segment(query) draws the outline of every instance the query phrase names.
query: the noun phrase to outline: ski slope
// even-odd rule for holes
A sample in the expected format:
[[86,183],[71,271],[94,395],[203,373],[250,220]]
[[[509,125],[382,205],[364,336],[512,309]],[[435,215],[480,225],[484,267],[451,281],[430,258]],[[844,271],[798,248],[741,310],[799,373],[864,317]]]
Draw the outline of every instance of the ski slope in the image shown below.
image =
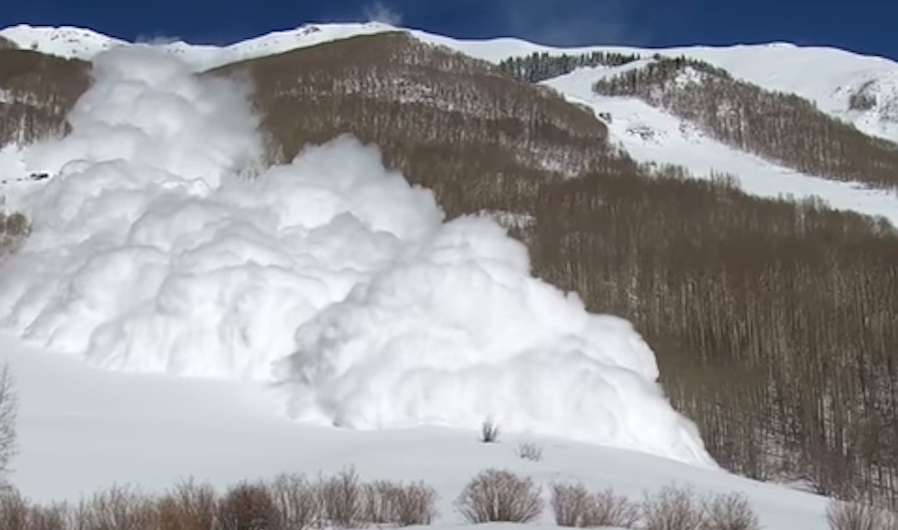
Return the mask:
[[[555,482],[581,482],[592,488],[609,487],[638,501],[644,491],[653,492],[668,484],[690,485],[699,493],[743,492],[756,509],[766,530],[822,529],[826,499],[773,484],[755,482],[718,471],[701,468],[643,454],[549,437],[501,434],[499,444],[480,444],[477,430],[451,430],[434,426],[385,431],[355,431],[298,424],[270,411],[268,389],[240,382],[188,380],[161,375],[125,374],[96,369],[71,358],[51,354],[25,346],[15,337],[0,333],[0,360],[9,360],[20,392],[20,454],[14,463],[13,481],[25,494],[38,500],[77,500],[83,495],[115,484],[135,484],[147,491],[161,491],[188,475],[221,487],[247,479],[272,477],[280,473],[333,474],[353,465],[364,479],[424,480],[440,493],[436,528],[461,524],[451,505],[469,479],[489,467],[506,468],[528,476],[545,485]],[[536,443],[543,451],[541,462],[521,460],[515,453],[519,442]],[[554,526],[547,508],[541,525],[526,525],[530,528]]]
[[[728,70],[735,76],[771,90],[795,93],[816,103],[822,111],[854,125],[865,133],[898,142],[898,63],[881,57],[866,56],[828,47],[803,47],[785,43],[720,47],[692,46],[657,49],[610,46],[593,46],[573,48],[548,47],[513,38],[478,40],[455,39],[418,30],[399,28],[376,22],[365,23],[311,24],[294,29],[274,32],[226,46],[193,45],[175,39],[163,46],[201,70],[229,63],[278,53],[357,35],[391,31],[406,31],[423,41],[445,46],[465,54],[492,62],[538,52],[575,54],[596,51],[609,51],[650,56],[656,53],[669,56],[685,55],[704,60]],[[0,34],[25,49],[35,49],[45,53],[88,60],[101,51],[128,43],[89,30],[67,27],[54,28],[19,25],[0,30]],[[860,92],[874,98],[875,104],[870,109],[854,110],[849,108],[849,97]]]

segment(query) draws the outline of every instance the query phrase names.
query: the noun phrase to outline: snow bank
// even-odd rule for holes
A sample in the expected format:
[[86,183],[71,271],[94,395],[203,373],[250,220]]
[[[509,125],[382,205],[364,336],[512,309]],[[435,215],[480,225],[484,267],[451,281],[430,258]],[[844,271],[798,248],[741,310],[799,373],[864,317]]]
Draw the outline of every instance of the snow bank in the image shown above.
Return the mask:
[[71,114],[72,135],[31,149],[28,162],[58,174],[39,192],[25,197],[23,205],[34,221],[34,233],[24,248],[0,270],[0,315],[6,325],[40,345],[114,369],[277,383],[288,414],[300,420],[363,429],[393,428],[427,423],[474,429],[488,416],[510,431],[529,431],[634,449],[696,464],[713,466],[693,425],[671,409],[656,383],[657,369],[652,352],[625,320],[587,313],[579,299],[530,276],[527,250],[489,217],[473,216],[446,222],[431,193],[409,185],[400,174],[384,169],[378,151],[346,136],[305,151],[292,163],[252,175],[261,148],[246,89],[221,80],[198,79],[177,59],[144,46],[111,51],[96,57],[94,85]]

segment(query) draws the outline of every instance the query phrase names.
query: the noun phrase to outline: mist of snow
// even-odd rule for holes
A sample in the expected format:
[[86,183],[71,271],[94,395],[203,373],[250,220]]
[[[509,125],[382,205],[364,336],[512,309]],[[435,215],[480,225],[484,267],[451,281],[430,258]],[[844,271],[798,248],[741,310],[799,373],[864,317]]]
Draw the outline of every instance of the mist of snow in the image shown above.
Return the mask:
[[433,424],[476,429],[488,417],[506,430],[540,433],[632,449],[713,467],[694,425],[671,409],[660,388],[654,354],[626,320],[588,313],[580,299],[531,276],[527,250],[487,215],[446,220],[430,191],[412,186],[398,173],[384,168],[378,150],[345,136],[305,150],[290,164],[262,170],[259,122],[248,102],[249,89],[233,81],[196,76],[177,58],[143,45],[101,53],[94,61],[94,83],[69,116],[73,131],[66,138],[31,147],[27,162],[54,174],[44,188],[25,197],[21,205],[34,223],[28,243],[0,269],[0,317],[5,325],[41,346],[116,370],[257,381],[277,387],[284,411],[299,420],[366,430]]

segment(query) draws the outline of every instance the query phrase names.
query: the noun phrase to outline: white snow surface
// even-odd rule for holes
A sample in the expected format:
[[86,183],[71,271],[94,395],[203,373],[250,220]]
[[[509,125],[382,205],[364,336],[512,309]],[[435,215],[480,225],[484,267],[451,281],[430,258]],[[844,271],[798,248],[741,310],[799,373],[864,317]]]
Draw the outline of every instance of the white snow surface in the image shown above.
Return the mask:
[[305,150],[291,164],[260,171],[255,163],[261,153],[257,118],[251,113],[246,88],[228,81],[195,77],[184,61],[149,46],[118,47],[93,58],[95,82],[71,112],[72,133],[65,138],[31,146],[23,154],[26,164],[52,172],[54,177],[21,193],[14,206],[32,218],[33,232],[22,248],[0,266],[0,320],[10,331],[49,351],[77,356],[108,369],[274,384],[274,406],[295,420],[367,430],[410,427],[425,424],[476,429],[488,417],[510,432],[528,432],[620,447],[714,468],[694,425],[671,409],[660,388],[654,354],[628,322],[613,316],[588,314],[579,298],[530,276],[527,251],[489,216],[465,217],[446,222],[430,191],[411,186],[401,175],[384,169],[377,149],[347,137]]
[[[356,35],[390,31],[407,31],[420,40],[440,45],[492,62],[538,52],[558,54],[603,51],[640,54],[648,57],[656,53],[669,56],[685,55],[707,61],[726,69],[736,76],[768,89],[794,93],[815,102],[821,110],[854,125],[865,133],[898,142],[898,63],[885,58],[861,55],[831,47],[807,47],[784,43],[719,47],[691,46],[657,49],[611,46],[592,46],[573,48],[550,47],[513,38],[478,40],[455,39],[418,30],[399,28],[378,22],[309,24],[294,29],[274,32],[226,46],[193,45],[173,39],[162,47],[180,56],[197,68],[209,68],[237,61],[274,54]],[[33,48],[53,55],[90,59],[99,52],[128,43],[89,30],[67,27],[37,27],[18,25],[0,30],[0,34],[23,48]],[[866,110],[849,110],[849,97],[862,89],[875,98],[875,106]]]
[[611,141],[620,145],[637,161],[679,165],[688,168],[696,177],[708,177],[712,172],[732,174],[738,178],[741,189],[752,195],[775,198],[782,196],[800,199],[812,196],[822,198],[833,208],[860,212],[869,215],[886,217],[894,226],[898,226],[898,191],[872,188],[863,183],[836,181],[805,174],[771,163],[759,157],[726,145],[707,135],[695,126],[636,98],[605,97],[592,92],[592,85],[601,78],[616,75],[627,69],[640,67],[638,62],[616,68],[600,67],[578,69],[571,73],[542,83],[562,93],[571,102],[587,105],[597,114],[610,113],[611,121],[607,124]]
[[[163,491],[188,476],[220,488],[245,480],[273,477],[281,473],[302,473],[313,479],[321,472],[328,476],[353,466],[364,480],[382,479],[425,482],[438,490],[438,514],[433,530],[458,526],[463,521],[451,505],[468,481],[486,468],[507,469],[535,480],[548,498],[547,487],[553,483],[582,483],[595,490],[610,487],[634,500],[670,484],[692,488],[699,494],[743,493],[757,511],[765,530],[823,529],[826,499],[771,484],[759,483],[724,473],[649,455],[556,438],[503,432],[496,444],[480,444],[477,431],[428,427],[375,431],[356,431],[295,423],[270,411],[268,392],[252,384],[230,381],[188,380],[160,374],[124,374],[97,369],[78,361],[24,346],[19,338],[0,333],[0,361],[9,360],[21,401],[19,429],[21,452],[14,462],[13,482],[28,496],[40,501],[77,500],[101,488],[132,483],[149,492]],[[540,462],[521,460],[515,453],[520,442],[534,443],[543,450]],[[534,529],[553,527],[551,509],[547,507],[539,523],[520,527]],[[485,525],[484,528],[513,529],[514,525]]]

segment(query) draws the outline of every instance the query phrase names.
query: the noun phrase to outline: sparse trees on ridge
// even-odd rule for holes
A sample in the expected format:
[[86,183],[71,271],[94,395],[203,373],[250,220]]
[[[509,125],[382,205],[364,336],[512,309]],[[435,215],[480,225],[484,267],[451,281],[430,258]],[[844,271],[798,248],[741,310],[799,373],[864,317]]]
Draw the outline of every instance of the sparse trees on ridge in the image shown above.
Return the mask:
[[547,52],[535,52],[528,56],[520,57],[512,57],[501,61],[498,65],[499,70],[523,82],[536,83],[566,74],[582,67],[607,66],[621,66],[635,61],[641,58],[638,54],[628,54],[613,52],[596,51],[582,54],[551,54]]

